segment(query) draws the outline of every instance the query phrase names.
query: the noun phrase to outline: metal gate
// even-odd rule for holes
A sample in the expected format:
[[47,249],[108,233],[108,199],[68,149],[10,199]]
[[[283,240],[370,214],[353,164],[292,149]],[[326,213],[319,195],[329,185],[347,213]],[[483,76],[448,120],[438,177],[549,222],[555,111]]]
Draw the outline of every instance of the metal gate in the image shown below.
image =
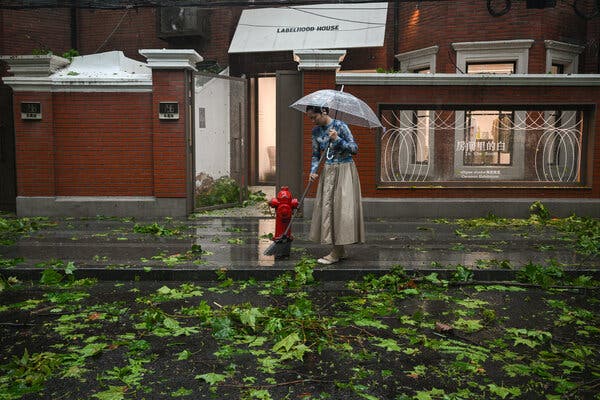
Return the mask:
[[[247,84],[245,79],[201,72],[194,74],[194,106],[195,164],[194,168],[195,188],[195,207],[200,208],[219,203],[229,203],[241,201],[248,185],[247,176],[248,153],[247,148]],[[233,199],[235,185],[238,189],[237,199]]]
[[15,140],[12,99],[12,89],[5,85],[0,85],[0,211],[9,211],[14,212],[16,209],[16,176],[15,153]]

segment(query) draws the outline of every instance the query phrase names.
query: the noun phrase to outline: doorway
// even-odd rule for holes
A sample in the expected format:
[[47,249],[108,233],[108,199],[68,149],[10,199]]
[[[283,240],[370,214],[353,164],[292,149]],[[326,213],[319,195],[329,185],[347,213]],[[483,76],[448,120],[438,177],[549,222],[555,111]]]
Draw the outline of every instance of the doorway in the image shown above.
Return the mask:
[[[247,137],[247,83],[246,79],[228,76],[228,69],[220,74],[215,74],[204,72],[196,72],[194,83],[194,124],[195,146],[194,153],[195,157],[194,174],[195,181],[196,207],[203,207],[202,195],[212,188],[214,184],[220,180],[226,186],[229,180],[234,180],[240,188],[240,201],[248,185],[247,174],[247,146],[245,138]],[[232,198],[223,201],[234,202]]]
[[257,78],[257,153],[257,183],[263,185],[275,185],[276,181],[276,167],[277,163],[276,156],[276,76],[266,76]]

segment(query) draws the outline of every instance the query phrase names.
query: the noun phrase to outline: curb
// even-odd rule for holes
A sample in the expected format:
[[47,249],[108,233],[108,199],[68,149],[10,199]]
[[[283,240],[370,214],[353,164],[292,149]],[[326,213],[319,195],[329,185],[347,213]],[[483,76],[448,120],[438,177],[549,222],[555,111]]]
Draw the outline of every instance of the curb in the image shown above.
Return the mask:
[[[154,269],[147,271],[140,268],[117,269],[95,268],[81,268],[76,270],[74,274],[76,279],[93,278],[103,281],[188,281],[211,282],[218,281],[216,271],[223,271],[227,277],[239,281],[247,280],[252,278],[259,281],[268,281],[288,272],[293,272],[293,269],[271,268],[258,269],[254,268],[218,269]],[[367,276],[383,276],[391,271],[387,269],[370,270],[362,269],[339,269],[315,268],[313,274],[316,281],[341,281],[360,280]],[[516,281],[518,270],[470,270],[473,274],[471,282],[491,282]],[[42,268],[18,268],[0,270],[0,276],[4,278],[15,277],[22,281],[39,281],[43,272]],[[439,279],[450,280],[456,269],[404,269],[408,276],[425,276],[436,272]],[[570,278],[586,275],[600,281],[600,270],[583,269],[581,270],[565,270],[565,275]]]

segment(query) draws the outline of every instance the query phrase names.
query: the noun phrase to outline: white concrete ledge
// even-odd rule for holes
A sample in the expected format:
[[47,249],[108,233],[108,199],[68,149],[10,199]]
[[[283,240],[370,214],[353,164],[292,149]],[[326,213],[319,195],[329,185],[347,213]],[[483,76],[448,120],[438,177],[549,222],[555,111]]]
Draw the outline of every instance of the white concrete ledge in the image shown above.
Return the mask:
[[99,78],[93,79],[85,78],[71,79],[67,80],[53,77],[4,77],[1,79],[15,91],[22,92],[32,91],[47,92],[152,92],[152,82],[151,78],[141,77],[138,79],[121,79],[117,80],[108,78],[104,79]]
[[543,74],[462,74],[437,73],[431,74],[399,73],[342,73],[336,73],[336,83],[342,85],[389,85],[440,86],[444,85],[457,86],[600,86],[600,74],[579,74],[565,75]]
[[196,71],[196,63],[200,62],[204,59],[194,50],[188,49],[141,49],[138,53],[147,58],[148,67],[152,69],[187,69]]
[[70,63],[69,60],[64,58],[53,55],[11,55],[9,56],[0,56],[0,60],[4,61],[9,67],[8,71],[16,76],[36,76],[40,77],[52,75],[56,71],[66,66]]
[[[15,91],[24,92],[30,91],[51,92],[152,92],[152,76],[151,69],[141,62],[125,57],[122,51],[109,52],[75,57],[70,65],[67,59],[60,59],[54,63],[56,68],[52,74],[36,74],[14,71],[15,76],[1,78]],[[11,66],[12,58],[8,62]]]
[[346,56],[346,50],[328,50],[311,49],[307,50],[294,50],[293,55],[294,61],[298,62],[298,70],[338,70],[341,66],[340,64]]

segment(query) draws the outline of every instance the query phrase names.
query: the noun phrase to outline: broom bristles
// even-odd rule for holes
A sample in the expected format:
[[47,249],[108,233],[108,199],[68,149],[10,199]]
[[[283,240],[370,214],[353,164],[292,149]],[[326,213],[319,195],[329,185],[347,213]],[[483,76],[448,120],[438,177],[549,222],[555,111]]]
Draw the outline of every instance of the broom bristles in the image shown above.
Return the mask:
[[264,251],[264,255],[273,255],[277,257],[285,257],[289,256],[290,252],[291,242],[290,238],[284,235],[278,239],[274,240],[268,248]]

